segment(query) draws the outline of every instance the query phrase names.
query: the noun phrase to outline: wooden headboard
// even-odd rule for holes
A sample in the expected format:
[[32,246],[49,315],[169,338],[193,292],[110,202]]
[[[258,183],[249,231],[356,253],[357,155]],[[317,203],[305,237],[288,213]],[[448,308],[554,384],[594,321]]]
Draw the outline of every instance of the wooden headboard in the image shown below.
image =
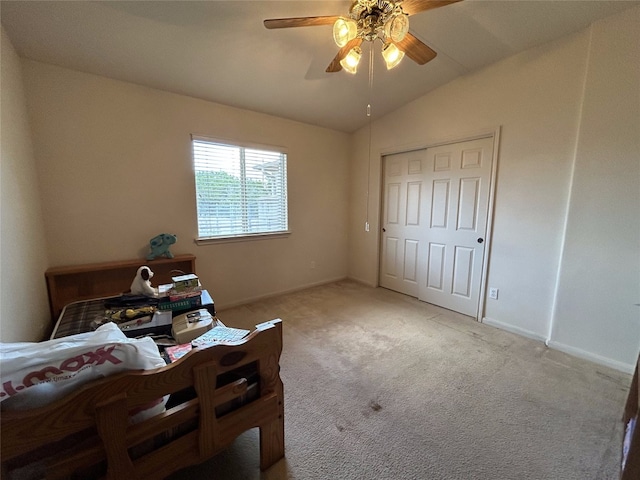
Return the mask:
[[118,295],[129,290],[138,268],[144,265],[148,265],[154,273],[153,282],[154,286],[171,283],[171,277],[176,276],[177,271],[185,273],[195,273],[195,256],[189,254],[177,255],[173,259],[163,258],[152,260],[139,259],[79,265],[55,267],[48,269],[45,273],[48,291],[50,310],[54,325],[64,307],[71,302]]

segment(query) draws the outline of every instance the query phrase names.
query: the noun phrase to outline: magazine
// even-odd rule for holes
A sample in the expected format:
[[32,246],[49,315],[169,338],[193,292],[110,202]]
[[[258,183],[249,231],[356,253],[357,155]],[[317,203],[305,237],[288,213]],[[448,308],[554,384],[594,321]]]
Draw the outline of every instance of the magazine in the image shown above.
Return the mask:
[[218,325],[200,336],[192,340],[191,343],[193,347],[205,347],[222,343],[235,342],[244,338],[250,333],[250,330],[240,329]]

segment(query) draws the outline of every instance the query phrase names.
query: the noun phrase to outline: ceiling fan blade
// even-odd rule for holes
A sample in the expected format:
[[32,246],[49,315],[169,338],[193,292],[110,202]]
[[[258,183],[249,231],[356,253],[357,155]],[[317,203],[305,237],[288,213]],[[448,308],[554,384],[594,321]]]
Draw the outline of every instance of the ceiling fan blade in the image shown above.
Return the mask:
[[456,3],[463,0],[403,0],[401,4],[403,12],[409,15],[412,15],[424,11],[445,6],[451,4]]
[[333,73],[338,72],[342,70],[342,66],[340,62],[348,53],[352,48],[362,45],[363,39],[361,38],[355,38],[350,41],[343,47],[339,51],[329,65],[325,71],[328,73]]
[[398,48],[404,52],[407,56],[420,65],[423,65],[432,60],[437,56],[436,52],[413,35],[411,33],[407,33],[403,40],[399,42],[393,42]]
[[264,20],[264,26],[268,29],[286,28],[295,27],[312,26],[333,25],[340,16],[321,16],[317,17],[300,17],[277,19],[268,19]]

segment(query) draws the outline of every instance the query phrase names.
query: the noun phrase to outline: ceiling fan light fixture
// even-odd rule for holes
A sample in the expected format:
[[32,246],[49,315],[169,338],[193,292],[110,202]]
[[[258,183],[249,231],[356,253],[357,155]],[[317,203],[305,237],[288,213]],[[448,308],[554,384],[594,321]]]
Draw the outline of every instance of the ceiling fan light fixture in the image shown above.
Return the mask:
[[343,47],[350,41],[356,37],[357,33],[357,23],[351,19],[340,18],[334,23],[333,30],[333,37],[335,42],[339,47]]
[[384,27],[384,31],[386,38],[390,38],[395,42],[399,42],[404,39],[409,30],[409,16],[403,13],[399,13],[401,14],[394,15],[385,23]]
[[340,62],[340,65],[348,72],[352,74],[356,73],[359,62],[362,55],[362,50],[358,47],[353,47],[348,53]]
[[389,70],[393,68],[399,64],[405,55],[404,52],[397,48],[397,46],[392,43],[388,43],[382,47],[382,55],[384,59],[387,69]]
[[[264,26],[268,29],[314,26],[332,26],[334,41],[340,48],[325,70],[328,73],[335,73],[345,69],[351,73],[355,73],[362,52],[355,48],[366,41],[372,43],[380,39],[383,45],[385,61],[388,69],[394,68],[405,54],[418,65],[423,65],[435,58],[438,53],[409,32],[409,17],[424,11],[446,6],[463,0],[350,0],[349,14],[343,15],[296,17],[264,20]],[[372,70],[373,61],[370,61],[370,70]],[[396,48],[387,47],[392,43]],[[373,56],[373,48],[369,53]]]

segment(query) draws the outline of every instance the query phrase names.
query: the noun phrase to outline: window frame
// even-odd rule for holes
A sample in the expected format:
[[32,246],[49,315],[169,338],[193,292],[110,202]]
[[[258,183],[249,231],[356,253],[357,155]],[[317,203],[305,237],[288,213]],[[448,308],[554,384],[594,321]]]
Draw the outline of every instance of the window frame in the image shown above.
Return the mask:
[[[246,142],[229,139],[224,139],[202,135],[191,134],[190,144],[191,156],[191,160],[193,171],[195,209],[196,217],[196,227],[197,233],[195,239],[195,243],[199,245],[215,243],[220,243],[239,242],[272,238],[286,237],[291,234],[289,215],[288,158],[288,150],[284,147]],[[256,232],[254,233],[250,232],[227,234],[212,236],[200,236],[200,228],[198,210],[198,196],[194,144],[195,141],[207,142],[221,145],[225,147],[236,148],[244,150],[258,150],[272,152],[283,155],[284,180],[283,184],[284,192],[284,205],[285,211],[284,220],[286,223],[286,230]],[[247,205],[243,204],[241,209],[246,210]],[[242,176],[246,180],[246,170]],[[244,165],[244,159],[240,162]],[[244,184],[241,188],[246,188]]]

